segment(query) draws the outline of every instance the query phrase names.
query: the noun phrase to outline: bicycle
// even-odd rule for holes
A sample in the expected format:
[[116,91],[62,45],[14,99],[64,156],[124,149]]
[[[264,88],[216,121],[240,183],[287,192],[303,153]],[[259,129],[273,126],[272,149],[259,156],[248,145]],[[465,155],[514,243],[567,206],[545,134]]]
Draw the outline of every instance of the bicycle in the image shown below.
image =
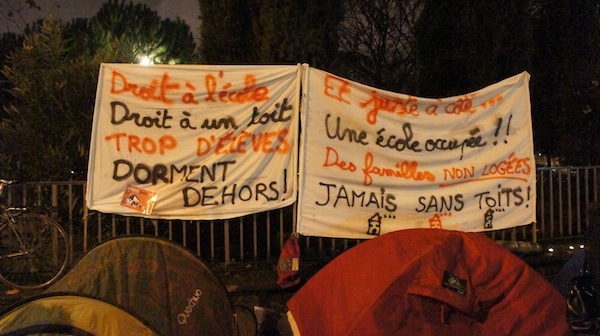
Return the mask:
[[[26,207],[13,207],[0,204],[0,281],[18,290],[29,290],[46,288],[60,278],[66,270],[70,255],[69,240],[65,230],[56,220],[40,212],[34,212]],[[13,181],[0,179],[0,197],[5,188],[17,181]]]

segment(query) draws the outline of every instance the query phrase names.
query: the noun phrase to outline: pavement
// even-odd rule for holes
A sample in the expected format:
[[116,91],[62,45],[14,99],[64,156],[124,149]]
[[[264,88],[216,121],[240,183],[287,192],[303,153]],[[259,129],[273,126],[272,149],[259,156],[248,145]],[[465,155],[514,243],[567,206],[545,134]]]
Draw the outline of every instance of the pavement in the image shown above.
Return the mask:
[[36,290],[22,291],[14,289],[9,287],[4,284],[0,284],[0,311],[2,312],[10,307],[15,304],[30,297],[41,294],[44,290]]

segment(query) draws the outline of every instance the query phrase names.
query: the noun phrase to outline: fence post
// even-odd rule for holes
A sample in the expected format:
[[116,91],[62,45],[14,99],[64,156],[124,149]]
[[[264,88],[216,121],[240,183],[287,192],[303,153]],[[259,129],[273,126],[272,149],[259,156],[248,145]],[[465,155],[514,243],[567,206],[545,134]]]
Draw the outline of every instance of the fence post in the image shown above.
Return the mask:
[[88,216],[89,216],[86,198],[85,196],[87,191],[87,184],[84,184],[83,193],[84,197],[83,198],[83,219],[82,217],[83,225],[83,253],[87,252],[87,247],[88,225]]
[[231,262],[230,255],[230,239],[229,235],[230,223],[228,218],[224,222],[224,262],[226,269],[230,262]]
[[[51,186],[51,205],[52,209],[51,213],[53,217],[56,217],[53,219],[57,219],[55,214],[57,214],[55,210],[57,210],[59,206],[58,197],[58,186],[55,182]],[[69,264],[72,260],[73,256],[73,248],[72,241],[73,239],[72,234],[72,230],[69,228],[65,228],[68,233],[68,243],[69,255],[71,258],[71,260],[68,260]],[[64,224],[60,223],[59,224],[64,228]],[[71,205],[69,203],[69,209]]]

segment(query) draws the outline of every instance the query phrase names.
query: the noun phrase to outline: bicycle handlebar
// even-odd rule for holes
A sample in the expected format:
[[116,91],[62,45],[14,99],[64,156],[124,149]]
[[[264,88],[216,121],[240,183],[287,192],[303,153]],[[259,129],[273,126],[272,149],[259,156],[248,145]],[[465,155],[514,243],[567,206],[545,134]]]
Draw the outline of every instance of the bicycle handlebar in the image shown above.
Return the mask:
[[0,195],[2,194],[4,187],[12,184],[18,181],[14,180],[8,180],[0,179]]

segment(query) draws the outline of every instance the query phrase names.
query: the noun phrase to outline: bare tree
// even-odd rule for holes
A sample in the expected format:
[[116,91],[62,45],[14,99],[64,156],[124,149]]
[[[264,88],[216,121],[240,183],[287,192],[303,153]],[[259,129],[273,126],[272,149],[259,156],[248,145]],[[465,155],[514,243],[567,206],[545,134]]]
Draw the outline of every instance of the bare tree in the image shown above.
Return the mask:
[[36,0],[0,0],[0,17],[5,27],[0,28],[4,28],[23,33],[27,24],[30,24],[24,17],[24,12],[31,10],[35,10],[40,11],[41,9]]
[[414,91],[416,74],[415,25],[424,6],[425,0],[345,0],[345,18],[340,27],[340,48],[344,58],[345,68],[341,71],[351,79],[364,82],[366,84],[382,88],[401,92]]

